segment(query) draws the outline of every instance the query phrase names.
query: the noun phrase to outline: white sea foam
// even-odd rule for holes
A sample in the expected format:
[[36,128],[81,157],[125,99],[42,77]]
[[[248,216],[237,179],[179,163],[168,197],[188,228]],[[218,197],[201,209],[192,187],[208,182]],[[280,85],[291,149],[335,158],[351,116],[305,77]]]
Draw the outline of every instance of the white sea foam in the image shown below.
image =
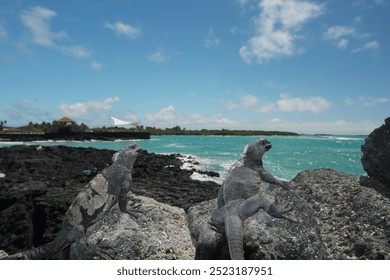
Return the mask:
[[202,174],[196,171],[203,171],[205,170],[210,171],[211,169],[206,166],[202,163],[210,161],[210,159],[206,159],[202,158],[192,155],[180,155],[179,158],[183,163],[182,167],[181,168],[185,170],[189,170],[193,171],[193,173],[190,177],[194,180],[203,181],[210,181],[215,182],[222,185],[223,179],[222,177],[213,177],[209,176],[206,174]]
[[363,141],[366,139],[364,138],[357,138],[341,137],[335,137],[335,139],[343,141]]
[[180,145],[176,143],[172,143],[172,144],[165,145],[165,147],[170,148],[186,148],[186,146],[184,145]]
[[333,135],[335,136],[331,135],[333,136],[325,136],[321,138],[324,139],[336,140],[343,141],[364,141],[365,139],[366,138],[359,137],[355,137],[341,136]]
[[24,142],[10,142],[4,141],[6,142],[0,142],[0,147],[6,147],[16,145],[22,145],[26,143]]
[[201,174],[197,172],[195,172],[191,175],[191,179],[201,181],[210,181],[214,182],[218,184],[222,184],[223,180],[222,178],[218,177],[211,177],[204,174]]

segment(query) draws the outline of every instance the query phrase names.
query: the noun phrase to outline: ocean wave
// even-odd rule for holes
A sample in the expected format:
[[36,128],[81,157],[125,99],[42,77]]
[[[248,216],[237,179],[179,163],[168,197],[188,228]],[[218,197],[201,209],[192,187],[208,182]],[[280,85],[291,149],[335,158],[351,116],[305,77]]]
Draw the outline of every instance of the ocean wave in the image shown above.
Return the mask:
[[187,146],[178,144],[176,143],[171,143],[173,144],[168,144],[163,147],[172,148],[182,148],[180,149],[184,148],[187,148]]
[[333,140],[346,141],[363,141],[366,139],[361,137],[356,137],[340,136],[325,136],[321,138]]
[[23,145],[26,143],[24,142],[11,142],[3,141],[5,142],[0,142],[0,147],[7,147],[17,145]]

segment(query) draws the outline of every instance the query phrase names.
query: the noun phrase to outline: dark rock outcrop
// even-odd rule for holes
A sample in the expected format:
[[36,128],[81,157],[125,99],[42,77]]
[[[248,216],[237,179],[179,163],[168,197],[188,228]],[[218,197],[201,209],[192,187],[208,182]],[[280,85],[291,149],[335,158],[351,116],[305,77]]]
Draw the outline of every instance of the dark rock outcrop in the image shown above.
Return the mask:
[[387,118],[382,126],[376,129],[366,138],[365,143],[361,148],[363,155],[361,160],[364,168],[368,175],[370,177],[383,183],[390,188],[390,118]]
[[13,253],[46,243],[52,240],[59,230],[64,215],[72,201],[80,191],[93,177],[84,175],[83,169],[94,167],[99,171],[111,163],[111,158],[114,151],[104,150],[71,148],[58,146],[54,147],[28,146],[15,146],[0,149],[0,171],[6,176],[0,179],[0,247],[9,253]]
[[367,177],[347,174],[330,169],[320,169],[316,170],[305,171],[297,175],[290,183],[299,194],[310,203],[315,212],[315,216],[321,232],[321,237],[329,255],[329,259],[390,259],[390,190],[379,183]]
[[[261,209],[261,210],[246,220],[244,224],[244,245],[245,259],[327,259],[327,254],[320,237],[320,232],[314,217],[314,212],[308,203],[297,195],[293,190],[288,191],[279,186],[269,184],[265,184],[260,187],[260,192],[265,195],[276,198],[277,204],[294,209],[286,215],[297,221],[296,223],[283,219],[274,218]],[[225,236],[212,231],[208,223],[210,220],[212,211],[218,206],[215,198],[190,208],[188,212],[188,216],[190,232],[196,246],[196,259],[230,259],[227,243]]]
[[201,202],[217,196],[220,185],[211,181],[200,181],[191,179],[194,170],[184,170],[180,167],[182,166],[181,156],[177,154],[165,155],[156,154],[152,153],[142,152],[135,163],[134,168],[132,192],[136,194],[152,198],[163,203],[182,208],[187,211],[189,207]]

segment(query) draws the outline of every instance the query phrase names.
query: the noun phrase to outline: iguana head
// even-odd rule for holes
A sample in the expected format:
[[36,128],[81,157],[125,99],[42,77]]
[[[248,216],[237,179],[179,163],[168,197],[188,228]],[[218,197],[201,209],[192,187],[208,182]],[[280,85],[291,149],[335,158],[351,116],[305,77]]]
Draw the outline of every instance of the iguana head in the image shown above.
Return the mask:
[[129,167],[130,168],[132,167],[141,148],[137,143],[133,143],[121,149],[119,152],[115,153],[112,159],[113,163]]
[[253,161],[257,161],[261,162],[263,156],[266,152],[272,148],[272,146],[271,142],[266,139],[263,138],[248,145],[244,148],[244,156],[245,158]]

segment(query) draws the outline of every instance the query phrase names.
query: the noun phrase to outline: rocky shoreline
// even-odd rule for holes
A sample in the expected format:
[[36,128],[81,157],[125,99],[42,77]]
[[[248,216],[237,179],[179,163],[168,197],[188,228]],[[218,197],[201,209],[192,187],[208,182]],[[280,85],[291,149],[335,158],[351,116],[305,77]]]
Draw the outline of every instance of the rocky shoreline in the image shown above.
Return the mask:
[[[388,165],[390,156],[390,119],[386,119],[385,124],[371,133],[362,148],[363,153],[362,162],[368,176],[351,175],[329,169],[308,170],[300,173],[290,182],[291,190],[287,191],[269,185],[263,190],[293,206],[293,216],[297,217],[298,223],[291,223],[271,218],[261,211],[249,219],[245,226],[244,245],[247,259],[351,259],[390,260],[390,186]],[[209,214],[216,208],[216,198],[220,185],[214,182],[193,180],[194,170],[182,169],[183,161],[181,155],[160,155],[142,151],[134,165],[132,192],[143,202],[141,208],[146,214],[135,221],[124,215],[115,206],[106,218],[99,222],[87,233],[88,241],[119,259],[227,259],[226,244],[222,236],[217,236],[215,232],[208,232],[215,240],[203,247],[199,238],[202,227],[208,227]],[[8,148],[0,148],[0,249],[10,254],[50,242],[59,231],[63,216],[73,199],[96,174],[110,164],[114,151],[84,148],[25,146],[15,146]],[[68,258],[77,259],[82,257],[69,253]],[[203,172],[210,176],[219,175],[212,172]]]
[[[7,148],[0,148],[0,173],[4,174],[4,178],[0,178],[0,249],[9,253],[13,253],[44,244],[53,240],[59,230],[64,214],[75,197],[96,174],[111,163],[111,158],[115,151],[111,150],[101,150],[90,148],[76,148],[61,146],[46,147],[38,146],[25,146],[21,145]],[[134,165],[133,184],[132,191],[136,194],[152,198],[157,201],[182,208],[186,210],[190,207],[202,201],[216,197],[220,185],[213,182],[192,180],[193,171],[181,169],[182,163],[178,155],[161,155],[142,151]]]

